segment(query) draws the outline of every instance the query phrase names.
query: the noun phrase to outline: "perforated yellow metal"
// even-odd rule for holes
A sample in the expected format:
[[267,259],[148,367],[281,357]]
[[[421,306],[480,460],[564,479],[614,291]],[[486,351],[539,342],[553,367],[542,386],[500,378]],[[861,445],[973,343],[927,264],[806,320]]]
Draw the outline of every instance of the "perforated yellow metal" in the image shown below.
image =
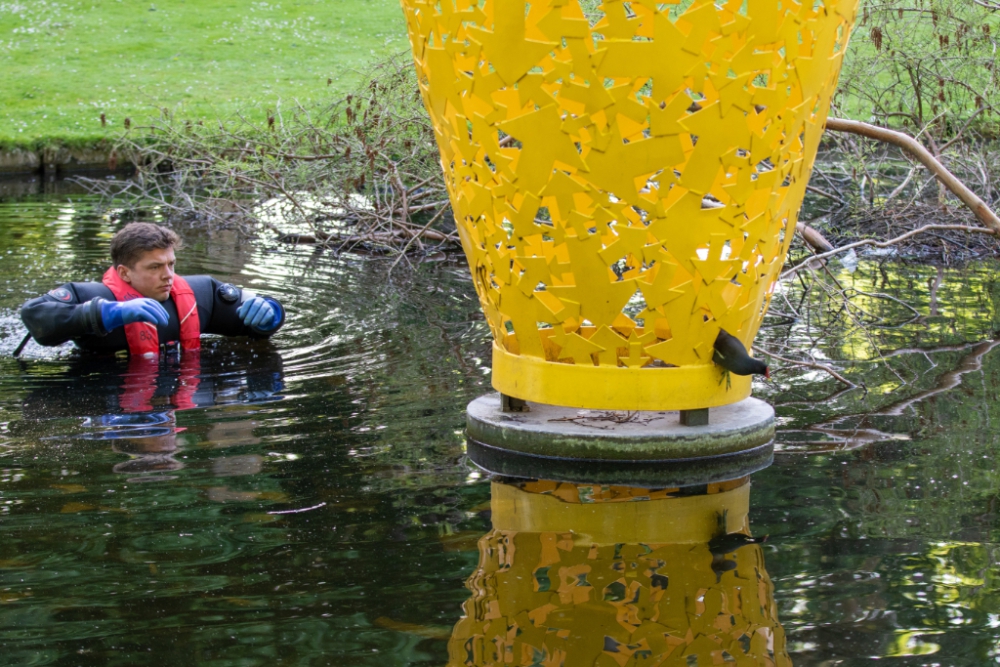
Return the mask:
[[423,97],[434,124],[445,177],[478,294],[494,337],[494,388],[518,398],[573,407],[620,409],[685,409],[729,404],[750,395],[750,380],[726,374],[712,362],[713,343],[721,328],[749,345],[757,332],[790,242],[856,10],[857,0],[763,0],[605,1],[586,14],[579,0],[402,0]]
[[480,563],[467,582],[471,595],[449,641],[448,667],[526,667],[531,665],[615,667],[713,665],[791,666],[761,546],[732,540],[726,547],[710,541],[724,525],[728,532],[747,533],[749,486],[744,479],[738,488],[723,489],[700,496],[671,497],[671,490],[644,491],[649,500],[635,500],[635,489],[588,487],[539,481],[522,490],[493,484],[492,508],[494,528],[479,541]]

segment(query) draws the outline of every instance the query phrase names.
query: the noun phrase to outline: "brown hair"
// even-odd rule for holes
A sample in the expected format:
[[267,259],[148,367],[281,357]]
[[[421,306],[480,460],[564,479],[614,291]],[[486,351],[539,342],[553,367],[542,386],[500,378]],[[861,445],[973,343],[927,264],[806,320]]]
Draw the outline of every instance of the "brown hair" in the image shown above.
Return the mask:
[[113,266],[124,265],[131,269],[146,251],[170,248],[179,249],[182,245],[180,237],[173,231],[167,228],[150,223],[130,223],[115,234],[111,241],[110,250]]

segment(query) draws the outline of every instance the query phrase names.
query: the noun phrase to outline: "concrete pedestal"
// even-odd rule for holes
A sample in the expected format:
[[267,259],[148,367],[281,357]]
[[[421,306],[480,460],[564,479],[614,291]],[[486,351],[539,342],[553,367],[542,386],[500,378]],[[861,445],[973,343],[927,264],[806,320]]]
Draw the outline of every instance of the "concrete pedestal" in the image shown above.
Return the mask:
[[773,458],[774,410],[768,403],[752,398],[711,410],[707,426],[682,426],[679,411],[617,412],[573,409],[528,402],[528,412],[502,412],[500,394],[489,394],[470,402],[467,412],[468,454],[474,463],[493,473],[515,477],[557,479],[561,481],[655,487],[691,486],[741,477],[769,466]]

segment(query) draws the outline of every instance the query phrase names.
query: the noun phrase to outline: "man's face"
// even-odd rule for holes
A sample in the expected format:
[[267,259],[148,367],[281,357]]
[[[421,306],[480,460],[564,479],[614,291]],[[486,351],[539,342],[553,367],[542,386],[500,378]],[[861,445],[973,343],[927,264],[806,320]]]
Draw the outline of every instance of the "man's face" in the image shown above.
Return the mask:
[[147,250],[135,263],[132,267],[121,265],[116,266],[119,275],[123,281],[129,284],[143,296],[162,302],[169,299],[175,275],[175,254],[173,248]]

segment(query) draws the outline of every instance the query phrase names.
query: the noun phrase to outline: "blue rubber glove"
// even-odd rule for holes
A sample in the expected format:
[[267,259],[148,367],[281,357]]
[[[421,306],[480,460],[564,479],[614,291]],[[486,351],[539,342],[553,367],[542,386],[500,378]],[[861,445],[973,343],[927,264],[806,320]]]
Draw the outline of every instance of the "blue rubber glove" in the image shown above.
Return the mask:
[[164,327],[169,322],[169,317],[166,311],[160,303],[150,298],[141,298],[122,302],[107,301],[101,305],[101,314],[103,326],[106,331],[110,331],[124,325],[139,322],[145,322]]
[[276,315],[274,307],[265,299],[261,297],[255,297],[245,302],[238,308],[238,315],[243,321],[245,325],[260,331],[268,331],[274,327],[276,323]]

